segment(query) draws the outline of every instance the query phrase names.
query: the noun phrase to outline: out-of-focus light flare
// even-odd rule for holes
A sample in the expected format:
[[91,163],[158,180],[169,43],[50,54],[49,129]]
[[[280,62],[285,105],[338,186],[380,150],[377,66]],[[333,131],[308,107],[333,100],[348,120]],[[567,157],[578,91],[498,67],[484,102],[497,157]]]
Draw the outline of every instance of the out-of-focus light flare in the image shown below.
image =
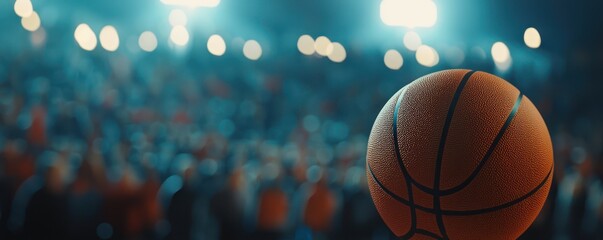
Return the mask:
[[475,46],[471,48],[471,53],[475,56],[481,60],[485,60],[487,56],[486,57],[486,52],[482,48],[478,46]]
[[241,49],[244,47],[246,41],[241,37],[234,37],[231,42],[230,45],[232,48]]
[[138,40],[138,43],[140,47],[143,51],[150,52],[154,51],[157,47],[158,43],[157,39],[154,33],[149,31],[144,31],[140,36]]
[[243,47],[243,53],[245,57],[251,60],[258,60],[262,55],[262,50],[261,46],[257,41],[253,40],[250,40],[246,41]]
[[190,37],[189,34],[188,30],[183,26],[177,26],[173,27],[170,33],[170,40],[175,44],[179,46],[185,46],[188,42]]
[[439,55],[435,49],[429,46],[425,45],[421,45],[417,50],[416,53],[416,59],[418,63],[424,66],[428,67],[432,67],[438,64],[439,62]]
[[329,44],[330,46],[331,42],[327,37],[323,36],[318,36],[320,37],[317,37],[315,42],[314,44],[315,52],[322,56],[328,56],[332,50],[332,49],[333,48],[329,49]]
[[46,42],[46,30],[45,32],[44,28],[41,27],[36,30],[37,31],[32,32],[30,38],[31,42],[34,47],[39,47],[43,46]]
[[97,40],[96,36],[94,32],[90,27],[90,26],[84,23],[78,25],[75,30],[74,35],[76,41],[81,48],[87,51],[91,51],[95,49],[97,45]]
[[96,229],[97,236],[101,239],[110,239],[113,235],[113,228],[111,224],[104,222],[100,224],[99,224]]
[[508,48],[504,43],[500,42],[497,42],[492,45],[491,52],[492,57],[495,63],[503,63],[509,61],[510,57],[510,52]]
[[335,42],[331,44],[330,43],[330,48],[332,48],[331,52],[328,56],[329,59],[334,62],[339,63],[343,62],[346,59],[347,55],[346,51],[342,44],[338,43],[339,42]]
[[421,27],[430,27],[436,24],[437,18],[437,5],[431,0],[382,0],[380,7],[380,15],[382,20],[386,25],[395,26],[401,26],[410,28]]
[[452,66],[456,67],[462,64],[465,58],[465,54],[463,50],[461,48],[457,47],[449,47],[451,48],[447,48],[445,52],[445,56],[447,60]]
[[538,48],[541,44],[541,37],[537,29],[530,27],[531,28],[527,28],[524,33],[524,41],[527,46],[531,48]]
[[512,65],[512,58],[510,57],[504,62],[495,62],[495,65],[497,69],[503,72],[504,72],[510,69]]
[[101,29],[101,31],[99,35],[100,41],[101,46],[106,50],[111,52],[116,51],[119,47],[120,42],[119,37],[117,30],[113,26],[109,25],[107,25]]
[[297,42],[297,46],[299,51],[303,54],[306,55],[310,55],[314,54],[315,50],[314,46],[315,42],[313,38],[311,36],[307,35],[303,35],[301,36],[300,36]]
[[16,0],[14,4],[14,10],[17,16],[18,15],[20,17],[25,18],[30,16],[33,12],[33,6],[30,0]]
[[186,26],[187,22],[188,22],[188,18],[186,14],[183,10],[179,9],[175,9],[170,12],[169,19],[171,26]]
[[220,1],[221,0],[161,0],[162,3],[168,5],[178,6],[191,8],[206,7],[215,7],[219,5]]
[[510,69],[512,65],[512,57],[511,57],[509,49],[506,44],[505,44],[501,42],[498,42],[494,43],[491,49],[491,54],[497,69],[504,72]]
[[224,40],[220,35],[214,34],[208,39],[207,46],[208,51],[213,55],[217,56],[221,56],[225,53],[226,49],[226,45]]
[[386,66],[390,69],[394,70],[398,70],[402,67],[403,63],[403,59],[401,54],[396,50],[392,49],[390,49],[385,53],[384,58],[384,62]]
[[34,11],[27,17],[23,17],[21,20],[22,27],[27,30],[31,32],[37,31],[41,24],[41,22],[38,14]]
[[403,42],[406,48],[412,51],[416,51],[418,48],[418,47],[422,45],[422,41],[420,37],[417,33],[413,31],[409,31],[404,35]]

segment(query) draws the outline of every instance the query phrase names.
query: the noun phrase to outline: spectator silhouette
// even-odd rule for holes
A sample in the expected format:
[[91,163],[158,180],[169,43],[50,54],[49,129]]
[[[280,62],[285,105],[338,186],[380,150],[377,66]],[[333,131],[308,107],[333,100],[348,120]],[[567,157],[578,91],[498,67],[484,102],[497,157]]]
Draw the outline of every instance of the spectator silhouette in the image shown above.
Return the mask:
[[168,239],[180,239],[184,240],[188,239],[192,239],[194,216],[193,214],[195,210],[194,207],[197,199],[197,195],[192,186],[192,180],[194,173],[194,168],[187,166],[183,173],[183,185],[173,196],[167,210],[167,220],[169,221],[171,230],[170,234],[168,235]]
[[43,187],[32,196],[26,209],[24,228],[24,239],[66,239],[68,231],[68,213],[67,198],[64,191],[64,185],[59,166],[52,165],[47,170]]
[[217,220],[219,225],[219,239],[224,240],[235,240],[244,239],[245,234],[244,223],[245,212],[243,195],[241,194],[243,190],[243,175],[241,170],[236,170],[230,177],[227,185],[212,198],[211,203],[211,209],[214,216]]

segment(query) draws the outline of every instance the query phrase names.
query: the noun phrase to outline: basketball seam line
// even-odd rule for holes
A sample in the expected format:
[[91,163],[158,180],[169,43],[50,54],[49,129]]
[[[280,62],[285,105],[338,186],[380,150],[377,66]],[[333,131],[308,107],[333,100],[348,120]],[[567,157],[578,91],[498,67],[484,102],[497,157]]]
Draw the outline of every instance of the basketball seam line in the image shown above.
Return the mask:
[[474,210],[457,211],[451,210],[443,211],[444,214],[450,216],[456,216],[475,215],[495,211],[510,207],[521,202],[534,194],[543,187],[550,178],[552,171],[554,168],[554,163],[550,169],[543,181],[533,189],[529,192],[522,196],[512,201],[499,205],[493,207]]
[[[486,163],[490,158],[491,155],[494,151],[498,145],[504,134],[508,128],[511,124],[518,111],[524,95],[520,93],[515,102],[513,107],[505,122],[497,134],[497,135],[490,146],[488,150],[476,168],[469,177],[460,184],[454,187],[442,190],[441,192],[441,196],[445,196],[453,194],[463,189],[469,185]],[[410,176],[411,180],[417,187],[423,191],[428,194],[433,195],[433,189],[423,186],[425,189],[421,188],[417,182]]]
[[[539,190],[544,186],[551,176],[552,171],[554,168],[554,164],[552,165],[544,179],[533,189],[529,192],[518,198],[512,201],[508,202],[495,206],[487,208],[478,209],[470,210],[442,210],[442,214],[448,216],[466,216],[482,214],[499,210],[515,205],[528,198]],[[385,187],[376,177],[369,163],[368,168],[372,178],[376,183],[384,192],[395,200],[402,204],[406,205],[410,207],[409,201],[397,195],[390,190]],[[431,214],[435,213],[434,209],[423,206],[418,204],[413,206],[417,209]]]
[[[486,164],[484,163],[488,161],[491,154],[495,149],[503,135],[506,131],[518,111],[521,102],[523,98],[523,94],[519,93],[519,95],[510,113],[505,122],[497,134],[497,135],[490,146],[488,150],[476,168],[467,179],[466,179],[460,184],[451,188],[445,189],[440,191],[440,196],[445,196],[453,194],[463,189],[476,177],[479,170]],[[434,194],[434,189],[428,187],[420,183],[411,177],[410,178],[413,184],[420,190],[424,192],[433,196]]]
[[460,184],[454,187],[447,189],[441,191],[441,195],[444,196],[448,195],[453,194],[467,187],[478,174],[483,167],[490,158],[491,154],[493,153],[501,139],[513,120],[517,113],[523,97],[523,94],[519,93],[519,94],[512,109],[505,122],[494,139],[492,143],[484,156],[480,161],[469,177],[464,181]]
[[434,192],[433,197],[433,207],[435,211],[436,219],[437,224],[443,238],[448,239],[442,215],[440,201],[440,181],[441,169],[443,154],[448,133],[450,127],[457,103],[464,88],[471,77],[476,71],[470,71],[464,75],[455,92],[452,100],[450,104],[445,122],[443,127],[438,149],[437,158],[436,157],[433,187]]
[[392,122],[393,136],[394,143],[397,160],[399,167],[401,170],[405,179],[407,190],[409,206],[411,213],[411,226],[408,232],[402,237],[408,239],[414,235],[416,231],[416,212],[412,190],[412,179],[407,171],[406,167],[405,167],[400,154],[398,139],[397,129],[397,125],[399,110],[403,97],[408,88],[406,88],[399,94],[396,105],[394,111],[394,117]]

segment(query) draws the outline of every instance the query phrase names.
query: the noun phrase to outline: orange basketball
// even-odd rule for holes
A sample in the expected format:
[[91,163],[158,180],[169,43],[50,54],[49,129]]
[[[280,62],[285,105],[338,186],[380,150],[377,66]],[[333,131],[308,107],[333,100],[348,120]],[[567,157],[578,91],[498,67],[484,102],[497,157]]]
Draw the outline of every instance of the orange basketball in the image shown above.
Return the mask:
[[396,236],[406,239],[515,239],[525,231],[537,216],[545,201],[551,184],[553,168],[552,143],[545,123],[533,103],[516,88],[499,77],[487,73],[465,70],[445,70],[421,77],[399,90],[384,106],[373,125],[368,144],[367,161],[367,176],[371,195],[381,217]]

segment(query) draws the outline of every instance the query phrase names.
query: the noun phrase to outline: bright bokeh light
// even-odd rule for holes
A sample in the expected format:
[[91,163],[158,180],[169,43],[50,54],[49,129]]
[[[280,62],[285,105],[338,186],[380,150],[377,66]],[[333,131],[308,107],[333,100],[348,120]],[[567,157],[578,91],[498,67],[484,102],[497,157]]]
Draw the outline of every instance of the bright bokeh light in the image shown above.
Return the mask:
[[74,35],[76,41],[81,48],[87,51],[91,51],[95,49],[97,45],[97,40],[96,36],[94,32],[90,27],[90,26],[84,23],[78,25],[75,30]]
[[347,54],[345,49],[342,44],[338,43],[339,42],[335,42],[330,45],[332,49],[330,54],[328,56],[329,59],[334,62],[338,63],[343,62],[346,58]]
[[119,36],[117,31],[114,26],[108,25],[101,29],[99,36],[101,46],[106,50],[111,52],[116,51],[119,47],[119,41],[120,43]]
[[175,9],[171,11],[169,17],[169,21],[172,26],[186,26],[187,22],[188,22],[188,18],[186,14],[183,10],[179,9]]
[[432,67],[438,64],[439,62],[439,55],[435,49],[429,46],[425,45],[421,45],[417,50],[416,53],[416,59],[418,63],[424,66],[428,67]]
[[150,31],[144,31],[140,36],[138,40],[138,43],[140,47],[143,51],[150,52],[154,51],[157,47],[158,43],[157,39],[154,33]]
[[386,25],[395,26],[401,26],[410,28],[421,27],[431,27],[437,22],[437,5],[431,0],[382,0],[380,7],[380,15],[382,20]]
[[402,67],[403,63],[403,59],[401,54],[396,50],[392,49],[390,49],[385,53],[384,58],[384,62],[386,66],[390,69],[394,70],[398,70]]
[[213,55],[217,56],[221,56],[225,53],[226,49],[226,45],[224,40],[220,35],[214,34],[208,39],[207,46],[208,51]]
[[187,29],[183,26],[176,26],[174,27],[173,27],[170,33],[170,40],[175,44],[179,46],[185,46],[188,42],[190,37]]
[[243,52],[244,56],[251,60],[258,60],[262,55],[262,50],[261,46],[257,41],[253,40],[250,40],[246,41],[243,47]]
[[299,51],[303,54],[306,55],[310,55],[314,54],[315,50],[314,45],[315,44],[314,40],[311,36],[307,35],[303,35],[301,36],[300,36],[297,42],[297,46]]
[[318,36],[314,44],[315,52],[322,56],[328,56],[333,49],[332,50],[332,45],[330,49],[329,46],[330,44],[331,46],[331,42],[327,37],[323,36]]
[[524,33],[524,41],[527,46],[531,48],[538,48],[541,44],[541,37],[537,29],[531,27],[527,29],[526,29]]
[[510,52],[508,48],[504,43],[500,42],[495,42],[497,43],[494,43],[491,49],[491,53],[493,60],[497,63],[503,63],[509,61],[510,57]]
[[14,12],[20,17],[25,18],[30,16],[34,12],[33,10],[33,6],[30,0],[16,0],[14,4]]
[[420,37],[417,32],[412,31],[408,31],[404,36],[403,42],[406,48],[412,51],[416,51],[418,48],[418,47],[422,45],[422,41]]
[[206,7],[215,7],[219,5],[220,1],[221,0],[161,0],[162,3],[168,5],[178,6],[191,8]]
[[504,72],[510,69],[512,65],[512,58],[509,49],[506,44],[505,44],[501,42],[497,42],[495,43],[494,43],[491,49],[491,54],[497,69]]
[[37,31],[41,24],[41,22],[38,14],[34,11],[27,17],[22,18],[21,21],[22,27],[27,30],[31,32]]

